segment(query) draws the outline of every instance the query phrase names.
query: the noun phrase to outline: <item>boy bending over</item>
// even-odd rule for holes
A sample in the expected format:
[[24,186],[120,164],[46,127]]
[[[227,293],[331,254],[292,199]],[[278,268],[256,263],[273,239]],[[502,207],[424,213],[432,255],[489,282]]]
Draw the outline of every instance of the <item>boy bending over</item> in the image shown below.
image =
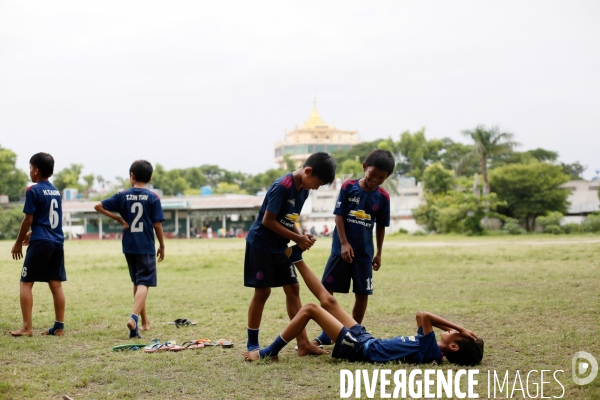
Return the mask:
[[[301,168],[278,179],[273,183],[266,195],[257,218],[250,229],[246,239],[246,247],[244,267],[244,286],[254,288],[254,294],[248,310],[247,340],[247,350],[259,349],[259,331],[264,307],[273,287],[283,287],[286,297],[286,307],[291,320],[302,307],[299,294],[299,286],[294,267],[285,253],[290,239],[304,250],[310,249],[316,239],[312,235],[300,233],[295,225],[310,190],[317,190],[320,186],[329,184],[335,179],[336,163],[328,153],[319,152],[311,155]],[[326,352],[309,342],[306,332],[302,329],[297,336],[298,355],[321,354]]]
[[[314,320],[330,338],[336,338],[332,357],[355,362],[378,362],[401,361],[415,363],[441,362],[444,355],[451,363],[462,365],[477,365],[483,357],[483,340],[479,338],[471,331],[428,312],[417,312],[416,317],[418,328],[417,334],[413,336],[400,336],[389,339],[375,339],[345,311],[325,288],[314,274],[302,260],[301,251],[294,245],[290,259],[303,277],[307,286],[322,304],[308,303],[302,308],[273,343],[263,349],[243,352],[245,360],[251,361],[269,357],[276,360],[279,352],[287,343],[303,331],[310,320]],[[440,341],[436,342],[433,326],[443,330]]]

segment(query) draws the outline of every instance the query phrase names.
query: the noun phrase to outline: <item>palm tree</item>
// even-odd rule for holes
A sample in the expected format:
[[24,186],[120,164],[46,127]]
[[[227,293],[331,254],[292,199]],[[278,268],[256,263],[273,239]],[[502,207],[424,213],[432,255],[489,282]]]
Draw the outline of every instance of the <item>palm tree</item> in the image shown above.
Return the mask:
[[488,129],[483,125],[479,125],[473,130],[466,130],[462,131],[463,135],[472,139],[474,143],[474,147],[472,151],[463,158],[459,163],[457,169],[464,165],[473,158],[479,158],[481,173],[484,183],[484,194],[490,194],[490,187],[487,174],[487,163],[491,157],[502,154],[511,152],[513,148],[520,144],[512,140],[514,136],[512,133],[505,132],[501,132],[498,126],[493,126]]

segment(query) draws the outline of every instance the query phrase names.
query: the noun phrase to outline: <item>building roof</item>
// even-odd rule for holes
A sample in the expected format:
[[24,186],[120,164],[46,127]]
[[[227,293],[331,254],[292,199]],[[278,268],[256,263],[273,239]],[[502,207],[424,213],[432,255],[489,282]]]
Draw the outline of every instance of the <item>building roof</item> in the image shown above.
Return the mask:
[[310,115],[308,120],[306,121],[302,127],[302,129],[328,128],[329,126],[324,122],[319,113],[316,107],[316,100],[315,98],[313,109]]
[[[164,210],[186,210],[190,211],[199,210],[256,210],[258,213],[263,201],[263,196],[241,195],[224,194],[226,195],[196,196],[187,196],[179,197],[161,198],[161,204]],[[62,201],[62,212],[79,213],[95,212],[94,207],[99,201]]]

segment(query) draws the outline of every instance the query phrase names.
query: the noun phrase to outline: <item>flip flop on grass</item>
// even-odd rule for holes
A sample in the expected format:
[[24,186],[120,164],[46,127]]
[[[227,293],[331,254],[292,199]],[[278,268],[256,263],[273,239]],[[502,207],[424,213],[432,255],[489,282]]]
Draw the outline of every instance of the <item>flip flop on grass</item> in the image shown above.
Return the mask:
[[232,339],[219,339],[217,343],[223,348],[231,348],[234,346],[232,341],[230,340]]
[[196,325],[196,322],[183,318],[179,318],[172,322],[168,322],[168,324],[173,325],[174,325],[178,328],[182,327],[183,326]]
[[147,346],[144,348],[144,352],[149,353],[153,353],[161,351],[167,351],[171,349],[177,347],[181,347],[176,345],[174,341],[168,341],[163,344],[157,343],[151,346]]
[[123,345],[119,345],[112,347],[112,350],[115,351],[119,351],[130,350],[135,351],[145,346],[142,344],[125,344]]
[[203,343],[198,340],[194,340],[196,341],[187,341],[183,343],[182,343],[181,347],[182,346],[186,349],[193,350],[203,348],[205,347]]

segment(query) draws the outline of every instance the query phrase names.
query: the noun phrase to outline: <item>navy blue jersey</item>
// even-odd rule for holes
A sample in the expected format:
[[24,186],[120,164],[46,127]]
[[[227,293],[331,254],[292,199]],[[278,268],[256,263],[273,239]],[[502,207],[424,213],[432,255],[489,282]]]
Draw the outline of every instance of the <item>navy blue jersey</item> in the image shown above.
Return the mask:
[[284,253],[290,240],[265,227],[262,223],[263,218],[266,211],[276,214],[276,221],[288,230],[293,230],[309,191],[303,188],[297,190],[294,185],[292,173],[291,173],[277,179],[271,186],[266,195],[260,210],[258,217],[254,222],[247,235],[246,240],[252,245],[268,253]]
[[112,197],[102,201],[103,208],[108,211],[118,212],[129,225],[129,229],[124,229],[122,242],[124,254],[140,254],[155,255],[155,235],[153,223],[157,222],[161,222],[165,219],[160,200],[156,194],[144,188],[131,188],[129,190],[117,193]]
[[62,229],[62,201],[60,193],[57,188],[48,181],[41,181],[27,189],[25,203],[23,211],[24,213],[33,215],[32,230],[30,241],[37,241],[41,240],[54,242],[60,244],[64,244],[64,235]]
[[423,330],[420,326],[416,336],[400,336],[389,339],[375,339],[367,343],[364,347],[364,361],[377,362],[403,361],[413,363],[430,363],[434,361],[438,362],[442,362],[442,353],[438,345],[433,331],[423,336]]
[[[388,191],[380,187],[372,191],[364,191],[360,186],[358,180],[350,180],[343,183],[334,210],[334,215],[341,215],[344,219],[344,227],[347,240],[354,250],[354,258],[358,261],[372,261],[374,255],[373,230],[375,223],[389,226],[390,218],[390,203]],[[332,253],[341,256],[341,245],[336,226],[333,234]]]

